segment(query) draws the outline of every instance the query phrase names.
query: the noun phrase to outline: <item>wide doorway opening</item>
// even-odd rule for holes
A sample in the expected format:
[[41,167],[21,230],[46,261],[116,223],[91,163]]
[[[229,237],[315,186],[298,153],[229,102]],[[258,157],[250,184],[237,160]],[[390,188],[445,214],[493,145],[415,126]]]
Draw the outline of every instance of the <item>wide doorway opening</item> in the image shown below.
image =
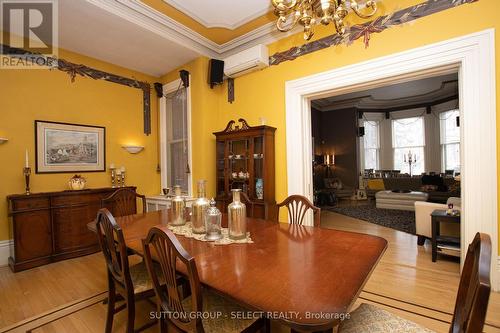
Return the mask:
[[[461,144],[460,166],[461,200],[460,231],[461,262],[463,263],[467,247],[478,231],[490,234],[493,249],[498,249],[498,225],[496,123],[495,77],[494,46],[494,31],[487,30],[481,32],[383,57],[286,82],[286,122],[288,194],[302,194],[313,200],[314,196],[313,175],[314,147],[312,139],[311,101],[327,97],[343,95],[371,89],[433,77],[458,73],[458,80]],[[492,256],[492,285],[494,289],[499,290],[498,277],[497,257]],[[305,223],[312,226],[312,216],[309,216]]]
[[[311,100],[311,125],[314,156],[312,169],[313,175],[314,203],[324,210],[333,212],[418,236],[420,246],[431,240],[431,213],[451,209],[458,216],[454,219],[458,222],[461,206],[461,154],[460,107],[458,71],[447,74],[428,77],[340,95],[335,95]],[[459,257],[460,251],[460,224],[447,223],[442,226],[441,235],[449,237],[446,242],[440,243],[435,253]]]

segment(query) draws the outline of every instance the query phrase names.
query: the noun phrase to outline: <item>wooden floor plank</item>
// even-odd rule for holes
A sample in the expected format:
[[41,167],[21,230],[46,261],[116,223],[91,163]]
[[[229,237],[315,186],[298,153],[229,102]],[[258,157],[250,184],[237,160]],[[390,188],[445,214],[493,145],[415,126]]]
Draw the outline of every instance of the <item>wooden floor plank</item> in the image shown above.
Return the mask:
[[[459,263],[441,256],[437,262],[432,263],[430,244],[421,247],[417,245],[415,236],[324,210],[322,214],[322,227],[372,234],[387,239],[389,244],[386,252],[370,278],[354,307],[363,302],[375,304],[387,310],[438,332],[447,332],[453,309],[459,280]],[[44,333],[51,332],[103,332],[105,320],[106,307],[93,297],[103,297],[106,287],[106,278],[105,265],[101,253],[65,261],[14,274],[7,268],[0,268],[0,329],[0,333],[7,331],[11,332],[28,327],[39,327],[32,332]],[[500,293],[491,293],[485,332],[500,333]],[[149,320],[150,303],[143,303],[138,306],[138,323],[143,323]],[[125,312],[116,315],[114,332],[124,331]],[[272,332],[290,332],[286,327],[273,322]],[[154,327],[145,332],[156,332],[158,328]]]

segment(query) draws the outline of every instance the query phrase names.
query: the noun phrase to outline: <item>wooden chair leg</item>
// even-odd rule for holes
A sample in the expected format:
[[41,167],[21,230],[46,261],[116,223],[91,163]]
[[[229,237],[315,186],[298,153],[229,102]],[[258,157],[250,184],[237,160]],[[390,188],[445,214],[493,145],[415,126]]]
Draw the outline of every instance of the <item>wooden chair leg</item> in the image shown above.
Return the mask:
[[165,319],[164,318],[160,318],[159,321],[159,331],[160,333],[164,333],[167,332],[167,324]]
[[127,327],[126,332],[129,333],[134,333],[135,315],[135,301],[133,293],[132,295],[127,296]]
[[105,333],[111,333],[112,331],[113,319],[115,311],[116,292],[115,287],[113,282],[110,282],[109,287],[109,289],[107,301],[107,315],[106,320]]

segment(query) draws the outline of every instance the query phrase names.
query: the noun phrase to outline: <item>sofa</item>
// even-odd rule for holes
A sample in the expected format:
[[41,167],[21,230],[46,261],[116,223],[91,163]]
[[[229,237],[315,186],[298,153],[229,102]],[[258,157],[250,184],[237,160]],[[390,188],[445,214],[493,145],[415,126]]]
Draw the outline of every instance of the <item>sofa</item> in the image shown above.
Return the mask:
[[[366,189],[368,197],[375,197],[376,192],[384,190],[402,190],[417,191],[427,193],[429,202],[445,204],[450,197],[460,197],[460,182],[452,178],[442,178],[438,176],[426,176],[422,177],[400,177],[378,178],[371,178],[365,179],[366,183]],[[436,183],[439,185],[432,185],[428,183]]]
[[342,181],[338,178],[324,178],[320,180],[322,181],[315,182],[315,204],[320,206],[327,205],[334,205],[339,199],[344,198],[348,198],[352,197],[355,191],[352,187],[344,185]]
[[[434,211],[439,209],[444,210],[448,209],[448,204],[453,204],[454,209],[461,210],[461,199],[457,197],[449,197],[446,204],[417,201],[414,203],[415,207],[416,233],[418,237],[418,245],[424,245],[426,239],[432,239],[431,213]],[[442,223],[440,227],[440,232],[442,235],[455,236],[460,236],[460,225],[456,224]]]

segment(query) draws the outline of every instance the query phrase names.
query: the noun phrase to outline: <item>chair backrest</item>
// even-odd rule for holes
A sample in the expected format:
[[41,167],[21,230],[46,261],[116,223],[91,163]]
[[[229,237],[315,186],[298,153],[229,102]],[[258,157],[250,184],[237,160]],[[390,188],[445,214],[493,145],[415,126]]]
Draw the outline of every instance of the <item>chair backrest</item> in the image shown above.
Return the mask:
[[[175,236],[170,230],[153,227],[149,232],[147,238],[143,240],[144,255],[149,274],[153,283],[154,289],[162,312],[169,313],[173,315],[168,319],[181,330],[186,331],[204,331],[200,316],[190,316],[189,313],[201,313],[202,309],[202,298],[200,282],[194,258],[186,252]],[[191,309],[185,309],[183,304],[181,295],[178,286],[176,271],[176,264],[179,262],[185,265],[190,286],[191,292]],[[160,264],[165,283],[164,287],[160,284],[161,279],[153,267],[153,260],[152,249],[155,256],[155,260]]]
[[308,209],[312,209],[314,214],[314,227],[320,227],[320,221],[321,209],[313,205],[311,201],[305,197],[300,195],[291,195],[282,202],[277,204],[278,212],[276,219],[279,223],[279,209],[284,206],[286,206],[288,210],[289,221],[291,224],[295,224],[302,225],[305,215]]
[[246,209],[247,217],[253,218],[255,213],[254,210],[255,203],[252,201],[250,199],[246,193],[242,192],[240,194],[240,201],[246,205]]
[[133,290],[133,285],[129,270],[129,263],[127,254],[127,250],[122,230],[115,220],[111,213],[105,208],[98,210],[96,226],[99,243],[107,265],[108,277],[118,283],[123,288],[127,290]]
[[142,202],[142,212],[146,214],[146,196],[138,194],[133,190],[128,188],[120,188],[114,192],[109,196],[103,199],[101,203],[102,207],[112,207],[114,216],[118,217],[136,214],[137,212],[137,198],[140,198]]
[[491,239],[487,234],[477,233],[472,243],[469,245],[461,277],[455,307],[453,318],[450,329],[450,333],[465,333],[482,332],[485,321],[490,293]]

